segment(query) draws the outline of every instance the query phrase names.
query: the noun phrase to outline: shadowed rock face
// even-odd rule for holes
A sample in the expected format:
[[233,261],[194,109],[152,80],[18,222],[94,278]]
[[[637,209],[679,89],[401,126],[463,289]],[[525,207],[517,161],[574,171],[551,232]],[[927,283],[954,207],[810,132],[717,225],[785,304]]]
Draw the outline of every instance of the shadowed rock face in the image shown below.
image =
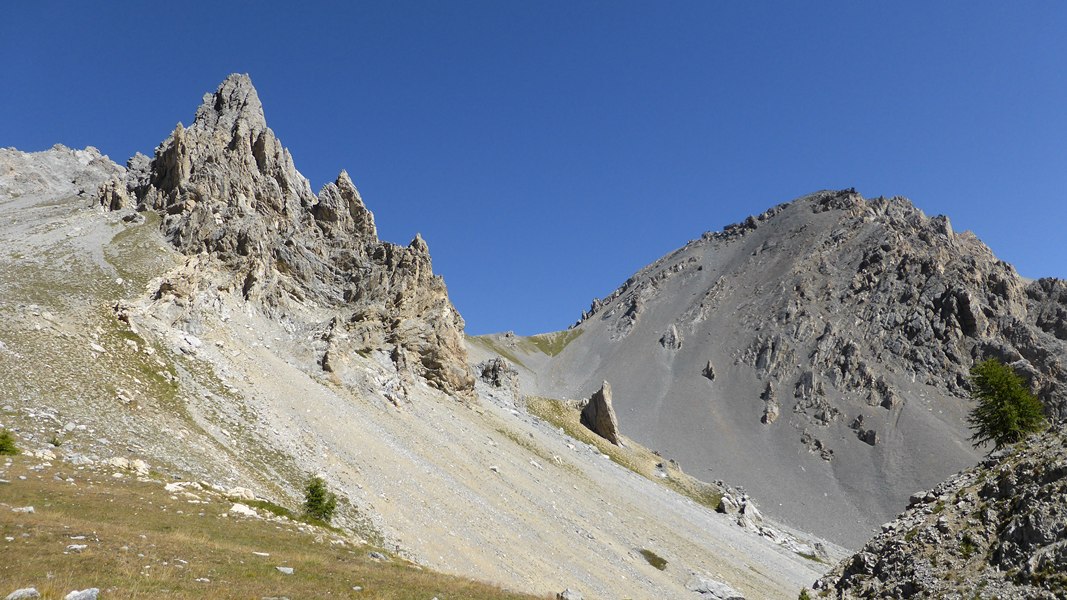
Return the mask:
[[965,379],[973,362],[991,357],[1007,362],[1025,377],[1052,417],[1067,418],[1067,288],[1061,280],[1026,281],[969,232],[955,233],[944,216],[929,218],[904,198],[866,200],[853,190],[819,192],[781,205],[692,242],[641,270],[605,299],[595,301],[577,325],[583,334],[537,372],[538,394],[581,398],[606,379],[616,384],[615,408],[628,436],[678,459],[688,470],[742,485],[769,513],[847,545],[859,546],[878,525],[897,513],[913,490],[926,487],[977,461],[964,418],[971,406]]
[[247,75],[230,75],[213,94],[206,94],[190,128],[180,125],[156,150],[152,160],[139,154],[130,160],[127,177],[110,182],[101,189],[101,203],[114,210],[134,205],[140,210],[156,210],[162,217],[162,231],[175,246],[189,256],[205,253],[221,262],[230,277],[222,285],[273,314],[287,314],[295,302],[339,312],[326,328],[323,367],[337,371],[346,352],[391,348],[398,361],[444,391],[466,394],[473,388],[473,379],[466,370],[462,319],[450,302],[442,278],[434,275],[427,245],[418,235],[406,248],[378,240],[374,220],[346,172],[314,195],[307,180],[295,169],[291,156],[267,126],[260,100]]

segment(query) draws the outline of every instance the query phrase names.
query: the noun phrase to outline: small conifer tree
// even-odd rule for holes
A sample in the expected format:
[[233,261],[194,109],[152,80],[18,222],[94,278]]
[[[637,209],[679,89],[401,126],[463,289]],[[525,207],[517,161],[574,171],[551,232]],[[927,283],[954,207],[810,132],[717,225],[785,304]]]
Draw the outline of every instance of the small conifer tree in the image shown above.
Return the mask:
[[996,360],[988,359],[973,366],[970,372],[971,396],[979,402],[967,418],[974,435],[970,438],[976,448],[989,441],[994,442],[995,450],[1022,440],[1029,434],[1043,430],[1046,424],[1042,404],[1026,387],[1021,379],[1011,368]]
[[305,500],[304,505],[305,513],[307,516],[329,523],[336,509],[336,495],[328,491],[325,483],[322,478],[316,476],[310,479],[305,489]]
[[17,455],[19,451],[15,443],[14,437],[8,430],[0,430],[0,455]]

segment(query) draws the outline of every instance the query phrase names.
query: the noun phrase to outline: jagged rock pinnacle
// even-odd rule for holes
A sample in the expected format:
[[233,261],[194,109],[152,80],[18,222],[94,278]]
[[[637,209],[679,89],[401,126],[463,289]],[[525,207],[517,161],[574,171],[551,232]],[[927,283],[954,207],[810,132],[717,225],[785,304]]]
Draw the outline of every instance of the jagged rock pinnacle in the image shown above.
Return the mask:
[[267,129],[263,108],[250,77],[246,74],[231,74],[222,83],[216,92],[205,94],[201,105],[195,114],[194,125],[208,129],[230,131],[236,137],[240,129],[255,136]]
[[465,394],[473,388],[473,377],[467,372],[462,319],[449,300],[442,278],[433,274],[427,245],[418,235],[408,248],[379,241],[375,222],[346,171],[316,196],[264,119],[263,106],[247,74],[228,76],[214,93],[206,94],[190,128],[178,127],[156,150],[153,158],[134,157],[124,179],[111,181],[100,189],[100,203],[114,211],[135,203],[140,210],[155,210],[162,215],[162,232],[185,255],[208,254],[225,266],[226,282],[204,280],[197,290],[233,290],[271,313],[290,313],[294,303],[310,303],[349,314],[338,321],[353,334],[326,339],[331,369],[343,369],[345,352],[383,349],[400,358],[411,352],[418,359],[406,362],[416,373],[446,391]]

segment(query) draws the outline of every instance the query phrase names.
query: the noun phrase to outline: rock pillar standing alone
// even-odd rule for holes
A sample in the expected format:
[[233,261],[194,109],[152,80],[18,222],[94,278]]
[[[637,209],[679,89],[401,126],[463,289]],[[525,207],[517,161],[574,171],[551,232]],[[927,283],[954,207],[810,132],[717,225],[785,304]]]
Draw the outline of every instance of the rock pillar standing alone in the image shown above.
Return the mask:
[[611,386],[608,382],[604,381],[601,388],[594,393],[582,411],[581,418],[581,424],[616,446],[623,446],[618,425],[617,417],[612,404]]

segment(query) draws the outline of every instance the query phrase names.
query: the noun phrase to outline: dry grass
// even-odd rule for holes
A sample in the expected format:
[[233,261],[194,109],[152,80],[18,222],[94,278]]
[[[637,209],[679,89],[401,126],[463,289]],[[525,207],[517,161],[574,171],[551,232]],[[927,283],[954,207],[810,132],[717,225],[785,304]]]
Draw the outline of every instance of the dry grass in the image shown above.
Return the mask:
[[[272,521],[225,516],[231,504],[220,497],[203,494],[204,503],[189,503],[189,499],[172,497],[158,481],[141,482],[61,465],[32,470],[39,461],[28,456],[13,457],[11,467],[0,467],[0,478],[11,481],[0,485],[0,596],[22,587],[34,586],[47,598],[61,598],[72,590],[98,587],[105,598],[261,598],[269,595],[294,598],[378,598],[424,600],[435,597],[451,599],[530,598],[524,595],[505,592],[494,586],[424,570],[397,558],[378,563],[368,556],[373,547],[338,541],[342,538],[327,530],[287,521]],[[34,514],[13,513],[11,507],[35,506]],[[88,545],[81,553],[65,551],[70,544]],[[275,566],[293,567],[294,575],[283,575]],[[269,557],[256,556],[253,552],[267,552]]]
[[624,440],[625,447],[616,446],[592,432],[580,423],[580,411],[568,407],[562,402],[548,398],[530,397],[526,399],[528,412],[545,420],[580,442],[591,444],[616,463],[648,479],[675,491],[713,510],[718,508],[723,494],[718,487],[699,480],[683,472],[678,465],[658,455],[628,438]]

